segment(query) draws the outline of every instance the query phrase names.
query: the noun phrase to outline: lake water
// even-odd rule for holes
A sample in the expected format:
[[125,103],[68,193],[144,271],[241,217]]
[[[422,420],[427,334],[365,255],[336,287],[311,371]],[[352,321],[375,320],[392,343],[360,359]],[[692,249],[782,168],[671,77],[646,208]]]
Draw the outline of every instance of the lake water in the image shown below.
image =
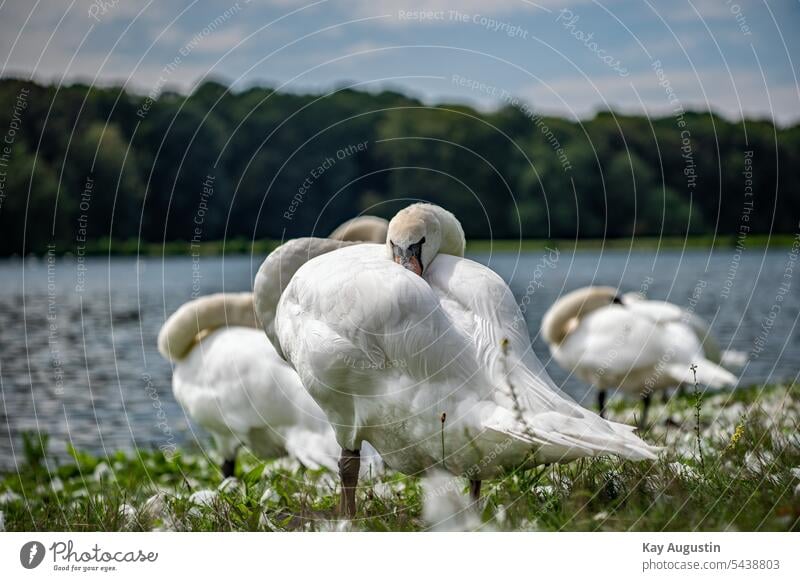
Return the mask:
[[[166,316],[194,294],[248,290],[263,256],[229,258],[92,258],[79,266],[74,258],[0,260],[0,467],[11,468],[20,457],[23,431],[50,433],[51,451],[63,455],[68,441],[78,448],[102,454],[122,448],[207,445],[208,437],[189,423],[171,394],[170,366],[156,351],[156,335]],[[536,251],[526,254],[477,254],[470,257],[490,266],[507,280],[524,309],[535,348],[554,380],[579,401],[587,397],[588,387],[556,366],[537,332],[543,311],[562,293],[589,284],[610,285],[689,307],[712,324],[712,331],[723,347],[750,352],[751,358],[742,372],[742,384],[796,380],[800,366],[800,337],[797,326],[800,309],[800,280],[800,265],[787,250],[749,250],[738,255],[733,251],[604,251],[560,252]]]

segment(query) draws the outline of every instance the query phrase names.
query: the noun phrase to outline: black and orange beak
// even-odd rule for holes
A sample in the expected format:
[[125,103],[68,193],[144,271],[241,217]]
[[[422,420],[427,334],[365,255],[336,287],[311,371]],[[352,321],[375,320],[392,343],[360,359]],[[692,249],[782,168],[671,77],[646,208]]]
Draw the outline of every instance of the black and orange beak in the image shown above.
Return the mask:
[[392,243],[393,261],[420,276],[422,275],[423,269],[421,261],[421,250],[422,242],[410,245],[408,248],[403,248]]

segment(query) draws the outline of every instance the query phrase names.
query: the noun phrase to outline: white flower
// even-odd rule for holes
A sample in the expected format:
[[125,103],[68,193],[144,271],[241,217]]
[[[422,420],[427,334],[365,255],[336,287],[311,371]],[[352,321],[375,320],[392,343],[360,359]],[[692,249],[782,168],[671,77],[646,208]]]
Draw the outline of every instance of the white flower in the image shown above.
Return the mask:
[[800,479],[800,466],[791,469],[790,472],[795,478]]
[[441,471],[436,471],[422,480],[423,502],[423,519],[434,531],[459,531],[472,530],[480,526],[480,519],[471,505],[469,498],[460,491],[462,483],[451,475]]
[[130,504],[125,503],[119,506],[119,513],[121,517],[124,522],[124,526],[128,527],[136,522],[136,509]]
[[[290,472],[294,472],[300,469],[301,465],[296,459],[288,456],[283,457],[279,458],[273,462],[273,466],[277,469],[282,469],[286,470]],[[264,472],[267,473],[266,469]]]
[[7,492],[0,493],[0,505],[8,504],[19,500],[23,497],[11,490],[5,491]]
[[276,503],[280,501],[280,496],[272,487],[266,486],[260,500],[260,504],[265,504]]
[[167,496],[165,492],[161,491],[149,497],[142,505],[139,510],[139,513],[145,518],[149,520],[155,520],[165,515],[168,509],[167,500],[166,502]]
[[596,521],[602,521],[606,520],[609,516],[609,513],[606,511],[602,511],[593,516],[593,520]]
[[389,483],[380,482],[375,484],[373,488],[375,495],[385,501],[389,501],[393,499],[394,491]]
[[99,482],[107,478],[116,479],[112,470],[106,462],[100,462],[96,467],[93,473],[93,479]]
[[63,491],[64,487],[62,480],[57,476],[51,480],[50,483],[51,490],[56,493]]
[[697,478],[698,474],[695,468],[691,466],[685,464],[681,462],[673,462],[668,465],[678,476],[683,478],[690,479]]
[[219,485],[217,490],[229,494],[239,494],[244,496],[245,492],[244,484],[235,477],[231,476],[224,479],[222,483]]
[[191,494],[188,500],[192,504],[197,506],[212,507],[218,496],[218,491],[207,489],[202,490],[199,490]]
[[507,518],[507,513],[505,505],[501,504],[497,506],[497,509],[494,518],[498,524],[502,525],[506,522]]

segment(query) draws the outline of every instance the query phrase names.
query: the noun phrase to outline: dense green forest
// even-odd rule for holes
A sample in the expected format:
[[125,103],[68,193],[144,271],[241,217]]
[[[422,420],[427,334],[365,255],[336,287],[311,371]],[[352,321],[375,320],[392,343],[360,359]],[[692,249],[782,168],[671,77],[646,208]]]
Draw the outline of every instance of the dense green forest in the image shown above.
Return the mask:
[[115,88],[100,88],[79,84],[58,87],[5,78],[0,83],[0,255],[41,252],[53,243],[58,252],[71,252],[82,244],[107,238],[145,242],[274,239],[329,231],[340,222],[363,211],[388,217],[411,198],[440,203],[457,214],[470,238],[592,238],[699,234],[792,233],[800,217],[800,126],[782,129],[764,121],[731,122],[709,113],[681,112],[657,119],[602,113],[582,123],[540,116],[524,105],[483,113],[462,105],[440,104],[434,107],[396,92],[368,93],[346,89],[313,95],[283,93],[260,87],[232,92],[218,82],[205,82],[188,95],[165,92],[154,99]]

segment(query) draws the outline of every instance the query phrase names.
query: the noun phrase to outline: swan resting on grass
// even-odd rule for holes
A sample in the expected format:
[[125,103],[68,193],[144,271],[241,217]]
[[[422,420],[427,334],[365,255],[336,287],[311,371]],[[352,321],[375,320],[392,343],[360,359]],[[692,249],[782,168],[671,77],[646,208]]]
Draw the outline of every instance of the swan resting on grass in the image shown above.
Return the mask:
[[468,478],[473,498],[478,498],[481,480],[495,477],[507,467],[526,467],[610,453],[636,460],[655,458],[657,450],[636,436],[632,427],[605,420],[571,400],[555,386],[532,351],[528,333],[518,329],[522,314],[508,286],[495,272],[463,257],[465,241],[461,225],[450,212],[430,204],[413,204],[400,212],[390,221],[388,242],[322,249],[329,241],[317,239],[318,253],[295,272],[284,288],[275,290],[278,260],[269,256],[259,272],[254,290],[260,318],[274,319],[273,339],[298,373],[304,386],[329,418],[343,452],[338,466],[342,483],[341,512],[350,517],[355,515],[361,444],[370,443],[389,467],[416,476],[437,467]]
[[[274,458],[289,454],[310,469],[324,467],[336,471],[340,451],[333,431],[324,414],[303,387],[297,374],[281,357],[265,335],[261,323],[257,320],[252,293],[226,293],[205,296],[182,305],[166,322],[159,333],[158,346],[162,355],[174,363],[172,383],[175,397],[192,420],[210,432],[223,459],[222,472],[225,477],[233,475],[237,449],[243,444],[261,458]],[[345,223],[332,234],[339,239],[385,241],[388,222],[379,218],[364,216]],[[306,255],[299,251],[292,264],[286,260],[286,270],[297,269],[306,259]],[[380,458],[371,452],[369,469],[380,470]],[[339,241],[329,240],[331,244],[341,245]]]
[[730,387],[736,384],[737,378],[722,365],[740,365],[743,355],[734,351],[720,351],[705,322],[694,314],[668,302],[644,299],[639,293],[630,293],[620,296],[615,288],[596,286],[578,289],[563,296],[550,307],[543,317],[541,331],[553,357],[564,369],[597,388],[600,416],[605,414],[606,389],[618,389],[643,397],[643,411],[639,424],[644,427],[652,392],[694,383],[696,374],[697,383],[717,388]]

